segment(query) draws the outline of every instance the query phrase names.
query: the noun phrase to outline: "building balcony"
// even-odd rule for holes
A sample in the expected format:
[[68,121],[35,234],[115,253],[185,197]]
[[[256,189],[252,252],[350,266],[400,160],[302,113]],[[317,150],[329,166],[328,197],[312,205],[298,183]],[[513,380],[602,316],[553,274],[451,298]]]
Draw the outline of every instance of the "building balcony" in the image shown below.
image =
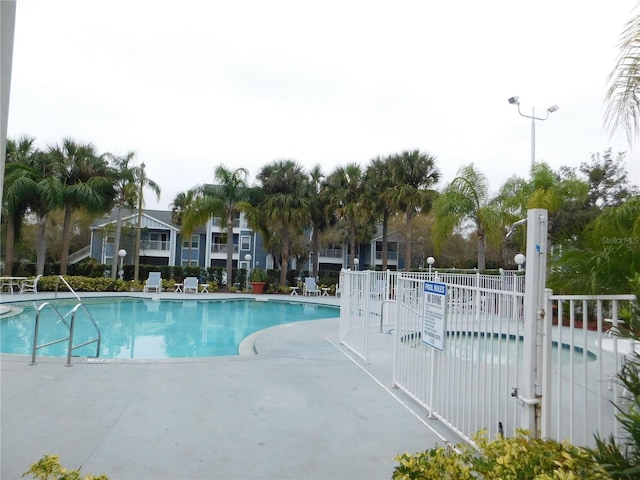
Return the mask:
[[[227,245],[225,244],[212,244],[211,249],[211,253],[222,253],[226,254],[228,250]],[[233,253],[236,254],[239,252],[238,245],[234,245],[233,248]]]

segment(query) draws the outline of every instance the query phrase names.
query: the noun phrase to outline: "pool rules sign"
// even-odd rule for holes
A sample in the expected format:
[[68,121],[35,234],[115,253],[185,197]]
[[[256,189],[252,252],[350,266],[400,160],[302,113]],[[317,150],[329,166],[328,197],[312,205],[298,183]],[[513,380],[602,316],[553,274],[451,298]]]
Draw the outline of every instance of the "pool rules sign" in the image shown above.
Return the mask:
[[447,285],[443,283],[431,282],[424,282],[424,290],[425,296],[424,303],[423,324],[421,336],[422,342],[440,351],[444,351],[444,344],[446,336],[446,301]]

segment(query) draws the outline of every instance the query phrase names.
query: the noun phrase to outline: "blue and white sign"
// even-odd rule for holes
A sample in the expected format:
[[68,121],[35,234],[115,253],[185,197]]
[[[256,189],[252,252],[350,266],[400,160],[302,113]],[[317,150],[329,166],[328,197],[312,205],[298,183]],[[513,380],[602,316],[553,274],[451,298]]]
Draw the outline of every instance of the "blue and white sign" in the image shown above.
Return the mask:
[[426,344],[440,351],[444,351],[444,346],[446,335],[446,309],[447,303],[446,299],[447,289],[447,285],[443,283],[426,281],[424,285],[425,298],[424,303],[423,324],[421,336],[421,341]]

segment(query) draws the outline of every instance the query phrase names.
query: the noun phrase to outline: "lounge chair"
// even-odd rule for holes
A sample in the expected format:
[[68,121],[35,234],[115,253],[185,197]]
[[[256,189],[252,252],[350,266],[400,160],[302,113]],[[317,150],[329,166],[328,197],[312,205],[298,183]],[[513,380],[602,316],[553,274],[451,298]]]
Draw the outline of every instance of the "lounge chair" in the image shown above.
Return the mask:
[[35,278],[31,279],[27,279],[23,280],[20,284],[20,293],[30,292],[37,293],[37,286],[39,279],[43,276],[38,274]]
[[321,292],[317,287],[316,282],[314,277],[305,277],[304,294],[306,296],[317,295],[319,296]]
[[194,293],[198,293],[198,287],[199,281],[197,277],[186,277],[183,282],[183,293],[187,293],[190,292]]
[[143,292],[148,292],[152,290],[157,293],[162,291],[162,283],[161,272],[149,272],[149,276],[144,285]]

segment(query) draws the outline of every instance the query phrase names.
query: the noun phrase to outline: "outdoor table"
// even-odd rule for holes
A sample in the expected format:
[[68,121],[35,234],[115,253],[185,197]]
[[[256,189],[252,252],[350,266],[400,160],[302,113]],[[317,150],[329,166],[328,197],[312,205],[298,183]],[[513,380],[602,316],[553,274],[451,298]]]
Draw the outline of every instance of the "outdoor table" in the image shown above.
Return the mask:
[[174,292],[177,293],[183,292],[183,284],[181,283],[178,283],[174,284],[175,289]]
[[322,296],[329,296],[329,293],[331,289],[326,287],[323,287],[321,288],[322,292]]
[[207,284],[203,284],[199,286],[201,287],[200,293],[209,293],[209,285]]
[[14,287],[17,287],[19,292],[21,289],[21,282],[27,279],[27,277],[20,276],[22,277],[6,276],[2,276],[4,277],[0,277],[0,292],[4,291],[4,287],[8,287],[12,295],[14,292]]
[[290,295],[295,296],[293,295],[298,295],[298,293],[297,292],[299,287],[295,286],[297,287],[289,287],[291,288],[291,292]]

